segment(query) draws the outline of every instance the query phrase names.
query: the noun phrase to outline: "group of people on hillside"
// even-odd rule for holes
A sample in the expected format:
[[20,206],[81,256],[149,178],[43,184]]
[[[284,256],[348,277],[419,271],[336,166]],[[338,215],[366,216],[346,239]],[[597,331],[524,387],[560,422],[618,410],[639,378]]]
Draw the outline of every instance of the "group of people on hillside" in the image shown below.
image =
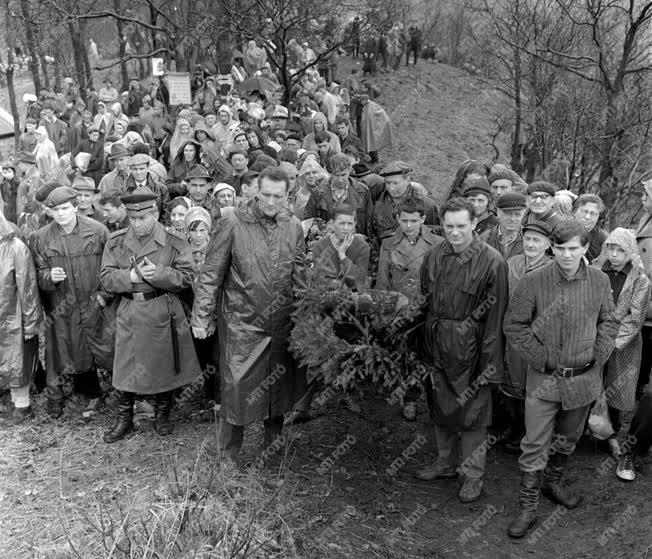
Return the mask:
[[[115,444],[134,430],[134,405],[144,397],[153,402],[154,428],[161,437],[173,433],[172,407],[202,387],[205,401],[220,405],[218,443],[225,464],[238,458],[246,424],[263,420],[265,448],[277,441],[285,425],[311,420],[311,400],[322,388],[318,378],[299,364],[289,349],[295,300],[304,286],[345,286],[355,294],[372,286],[422,304],[423,320],[418,346],[432,370],[428,380],[407,386],[402,403],[405,420],[414,421],[421,392],[427,396],[438,453],[436,461],[415,474],[423,481],[461,476],[460,500],[468,504],[482,497],[489,427],[500,409],[510,413],[502,443],[520,454],[520,506],[508,534],[521,538],[533,526],[540,493],[571,509],[581,498],[563,482],[563,474],[596,400],[604,400],[613,432],[609,441],[619,479],[633,481],[636,462],[650,447],[652,312],[649,281],[652,274],[652,174],[642,179],[643,218],[638,229],[601,230],[598,223],[605,206],[597,194],[579,195],[539,179],[529,184],[507,166],[468,159],[458,169],[443,205],[436,207],[434,186],[414,181],[412,168],[403,161],[380,161],[379,151],[391,145],[391,125],[370,82],[351,89],[350,104],[310,72],[291,95],[289,107],[278,104],[274,90],[213,95],[210,75],[197,85],[193,107],[170,108],[159,88],[150,106],[135,84],[124,114],[121,101],[95,113],[74,100],[80,118],[45,100],[37,115],[33,102],[27,113],[53,142],[54,167],[45,169],[38,143],[32,152],[27,124],[14,160],[2,162],[0,245],[0,389],[9,390],[13,407],[5,422],[18,425],[34,416],[29,387],[39,366],[44,367],[48,415],[59,419],[67,407],[87,412],[108,405],[117,415],[103,441]],[[345,405],[354,413],[360,406],[349,397]]]

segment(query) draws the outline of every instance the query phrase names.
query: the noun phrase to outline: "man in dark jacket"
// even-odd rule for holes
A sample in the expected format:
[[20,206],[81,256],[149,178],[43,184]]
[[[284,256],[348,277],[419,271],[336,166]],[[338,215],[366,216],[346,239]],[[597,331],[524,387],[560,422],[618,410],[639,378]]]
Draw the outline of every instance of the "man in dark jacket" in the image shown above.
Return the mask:
[[53,142],[58,155],[60,156],[69,151],[70,147],[68,144],[68,127],[66,123],[56,117],[54,106],[50,101],[43,106],[39,126],[44,126],[48,134],[49,139]]
[[128,227],[129,223],[129,219],[127,215],[126,208],[124,204],[118,196],[102,196],[99,200],[99,204],[103,211],[105,225],[111,233]]
[[160,218],[162,219],[164,210],[170,198],[168,191],[165,185],[154,178],[149,171],[149,165],[150,157],[144,154],[136,154],[129,159],[129,168],[130,174],[125,183],[124,189],[119,194],[131,193],[137,188],[148,188],[156,194],[157,198],[158,210]]
[[606,231],[597,226],[598,219],[604,210],[604,204],[602,200],[598,195],[590,193],[586,193],[579,196],[573,205],[575,218],[579,220],[585,228],[589,236],[589,248],[585,256],[590,263],[601,254],[602,246],[608,235]]
[[340,143],[341,151],[345,153],[347,147],[350,146],[354,147],[356,152],[362,152],[362,144],[360,138],[352,133],[351,128],[351,124],[348,118],[340,116],[338,116],[335,122]]
[[479,236],[480,240],[488,244],[501,253],[506,261],[511,257],[523,253],[523,246],[521,224],[526,211],[526,198],[521,194],[514,192],[509,192],[502,195],[496,202],[499,224],[487,230]]
[[362,183],[350,177],[351,165],[350,159],[342,153],[337,153],[330,158],[327,169],[332,176],[327,183],[313,191],[306,205],[304,212],[304,219],[317,218],[327,222],[334,218],[333,210],[337,205],[348,204],[356,209],[356,232],[369,237],[373,210],[371,198],[368,188]]
[[434,386],[429,386],[429,397],[435,428],[438,457],[435,463],[417,472],[416,478],[428,481],[438,478],[452,478],[457,476],[454,460],[458,437],[461,441],[459,470],[464,480],[459,493],[460,500],[465,503],[477,500],[481,495],[487,448],[487,430],[492,414],[490,383],[498,383],[502,376],[504,343],[501,326],[508,297],[507,265],[499,253],[478,239],[473,232],[476,224],[473,206],[466,200],[454,197],[444,205],[441,212],[446,241],[436,246],[426,255],[421,270],[421,291],[426,298],[425,345],[434,366]]
[[526,434],[522,441],[519,462],[521,473],[519,512],[510,524],[508,532],[511,537],[520,538],[534,525],[540,492],[567,509],[576,508],[582,499],[562,482],[563,470],[583,431],[590,407],[602,391],[602,369],[614,347],[618,324],[614,317],[614,306],[609,279],[598,269],[587,265],[583,259],[589,245],[588,233],[578,220],[561,221],[551,232],[554,262],[527,274],[520,281],[511,297],[504,323],[504,331],[511,346],[519,351],[528,364],[526,386],[525,417]]
[[134,76],[130,81],[127,102],[127,108],[126,113],[128,117],[135,118],[139,116],[139,110],[143,105],[143,98],[146,94],[145,90],[142,86],[138,78]]
[[76,169],[75,158],[79,153],[87,153],[91,156],[87,166],[83,173],[84,176],[93,179],[95,185],[99,185],[103,177],[104,155],[104,143],[100,138],[100,132],[98,126],[92,125],[88,128],[88,137],[82,140],[78,143],[74,145],[71,154],[72,167]]
[[466,185],[462,195],[474,206],[477,221],[476,228],[476,233],[480,235],[489,229],[498,225],[499,221],[497,217],[491,210],[490,202],[492,198],[489,182],[485,176],[473,176],[466,179]]
[[557,188],[553,184],[543,181],[534,181],[528,187],[527,192],[528,210],[523,219],[523,224],[530,223],[534,221],[542,221],[548,224],[551,229],[562,219],[553,208]]
[[69,187],[57,187],[49,194],[45,203],[51,210],[54,221],[38,230],[33,236],[31,246],[47,318],[52,323],[55,337],[54,351],[46,352],[46,359],[54,365],[47,367],[47,394],[49,402],[49,412],[52,417],[61,417],[64,408],[63,379],[67,376],[72,377],[76,403],[84,407],[96,404],[92,400],[99,398],[101,394],[96,368],[112,370],[114,325],[110,306],[106,306],[111,296],[100,286],[98,276],[103,250],[110,234],[105,226],[95,220],[77,213],[77,192]]
[[72,188],[77,192],[77,202],[78,206],[77,211],[78,215],[89,217],[103,224],[104,220],[103,212],[96,209],[95,204],[96,198],[99,191],[96,187],[92,178],[83,176],[78,176],[73,180]]
[[219,328],[220,358],[221,414],[217,445],[231,463],[238,456],[243,440],[244,426],[263,419],[265,428],[264,442],[267,447],[281,432],[284,414],[305,391],[305,374],[296,365],[288,347],[295,289],[305,281],[305,241],[300,221],[286,210],[289,178],[282,169],[271,167],[264,170],[259,177],[260,190],[257,197],[220,220],[210,242],[196,288],[191,323],[194,338],[205,339]]
[[418,192],[410,181],[409,174],[411,170],[407,164],[401,161],[395,161],[381,170],[380,174],[385,180],[385,188],[375,204],[373,212],[373,231],[379,244],[386,238],[392,235],[398,227],[397,217],[399,205],[405,203],[415,203],[423,206],[425,215],[424,224],[431,227],[436,233],[439,229],[439,219],[435,203],[428,197]]

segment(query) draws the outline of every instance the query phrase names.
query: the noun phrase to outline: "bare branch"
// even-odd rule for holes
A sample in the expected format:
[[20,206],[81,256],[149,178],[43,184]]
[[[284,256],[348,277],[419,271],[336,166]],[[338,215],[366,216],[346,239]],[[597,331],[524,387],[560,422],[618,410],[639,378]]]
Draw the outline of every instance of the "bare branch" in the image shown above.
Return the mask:
[[132,54],[119,59],[107,65],[100,66],[96,66],[92,69],[97,70],[105,70],[129,61],[135,59],[143,59],[152,57],[158,54],[166,53],[170,53],[169,49],[165,48],[160,48],[153,51],[143,54]]

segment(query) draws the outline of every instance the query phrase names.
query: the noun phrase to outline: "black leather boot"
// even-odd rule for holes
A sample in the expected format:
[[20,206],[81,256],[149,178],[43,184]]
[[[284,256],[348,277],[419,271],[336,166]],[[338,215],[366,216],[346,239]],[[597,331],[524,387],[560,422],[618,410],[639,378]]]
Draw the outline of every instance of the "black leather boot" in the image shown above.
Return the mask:
[[129,433],[134,430],[133,417],[134,393],[117,390],[115,392],[115,406],[117,410],[117,421],[111,430],[105,433],[103,438],[104,442],[110,444],[122,439]]
[[173,431],[174,426],[170,420],[170,415],[174,400],[174,391],[170,391],[161,393],[155,395],[155,428],[157,433],[162,436],[169,436]]
[[537,516],[537,510],[541,483],[542,471],[535,472],[521,472],[521,479],[519,497],[519,509],[516,516],[509,525],[508,530],[508,535],[513,538],[521,538],[536,524]]
[[568,460],[568,456],[560,453],[555,453],[549,457],[548,463],[543,473],[543,480],[542,493],[551,500],[569,509],[573,509],[579,505],[582,499],[572,488],[567,486],[562,480],[564,468]]

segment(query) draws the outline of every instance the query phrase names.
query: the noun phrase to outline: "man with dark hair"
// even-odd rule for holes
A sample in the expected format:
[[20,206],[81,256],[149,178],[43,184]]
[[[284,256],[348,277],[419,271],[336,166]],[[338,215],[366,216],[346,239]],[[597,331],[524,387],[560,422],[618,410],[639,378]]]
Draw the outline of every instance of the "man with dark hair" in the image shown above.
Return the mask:
[[526,198],[521,194],[514,192],[507,192],[499,197],[496,202],[497,210],[498,224],[479,235],[480,240],[488,244],[501,253],[501,254],[507,261],[510,257],[523,253],[523,244],[522,239],[521,224],[526,211]]
[[292,133],[287,136],[286,141],[286,147],[292,149],[296,151],[302,148],[302,139],[299,134]]
[[585,256],[590,264],[601,252],[603,244],[608,235],[606,231],[597,226],[598,219],[604,210],[604,204],[602,200],[598,195],[590,193],[580,194],[574,204],[574,217],[579,220],[589,234],[589,247]]
[[70,187],[60,186],[51,190],[44,203],[49,207],[54,220],[33,234],[31,245],[46,314],[53,327],[55,340],[53,351],[46,353],[48,412],[55,419],[63,414],[64,407],[63,378],[68,375],[72,378],[75,404],[79,407],[96,406],[101,395],[97,367],[111,371],[113,363],[113,317],[109,315],[110,307],[105,306],[112,296],[100,285],[98,277],[103,249],[109,237],[106,227],[92,218],[78,214],[77,192]]
[[104,219],[104,223],[111,233],[128,227],[129,223],[129,219],[127,215],[126,208],[120,197],[116,195],[117,196],[100,197],[99,204],[103,211]]
[[489,182],[485,176],[469,176],[465,182],[465,188],[463,192],[463,197],[467,199],[474,207],[477,223],[476,228],[476,232],[479,236],[486,231],[498,225],[499,221],[497,217],[491,210],[490,202],[492,198]]
[[40,117],[39,126],[44,126],[48,134],[49,139],[53,142],[58,155],[60,156],[70,150],[68,143],[68,125],[57,117],[56,118],[54,105],[50,102],[46,102],[43,106]]
[[396,161],[381,169],[380,176],[384,179],[385,187],[375,204],[373,211],[373,231],[379,244],[384,239],[391,236],[398,227],[396,208],[403,203],[413,203],[423,206],[425,218],[424,224],[436,231],[439,225],[436,205],[423,191],[417,190],[415,183],[411,183],[410,176],[411,168],[406,162]]
[[294,302],[294,290],[305,281],[305,242],[300,220],[287,212],[288,175],[279,167],[269,167],[259,175],[260,190],[257,196],[221,219],[210,242],[196,288],[191,323],[194,338],[203,339],[219,328],[220,384],[222,388],[221,413],[218,435],[218,447],[232,462],[237,457],[243,442],[244,425],[263,419],[265,428],[264,442],[267,447],[281,432],[284,414],[305,391],[305,374],[297,367],[289,350],[289,336],[292,326],[291,316]]
[[360,138],[355,135],[351,132],[351,125],[349,119],[339,115],[336,119],[335,123],[340,142],[341,150],[344,151],[348,146],[352,146],[357,151],[362,152],[362,144]]
[[523,219],[523,223],[530,223],[534,221],[545,221],[552,229],[562,219],[553,208],[553,206],[557,189],[555,185],[544,181],[534,181],[528,187],[527,192],[528,210]]
[[304,211],[304,219],[311,218],[319,218],[326,222],[333,219],[333,208],[339,205],[348,204],[356,209],[356,231],[361,234],[369,236],[373,206],[368,188],[363,184],[350,177],[351,163],[348,157],[341,152],[332,156],[328,164],[327,169],[331,175],[329,181],[321,187],[316,188],[311,194]]
[[334,153],[331,148],[330,143],[330,137],[328,132],[322,130],[315,133],[314,139],[319,157],[319,161],[321,166],[325,168],[328,162]]
[[248,201],[254,198],[258,194],[259,188],[259,173],[252,171],[247,171],[242,175],[241,180],[241,193],[242,201],[246,203]]
[[[425,207],[417,201],[412,200],[398,205],[397,214],[398,228],[391,236],[384,239],[381,246],[375,287],[380,290],[397,291],[406,296],[411,303],[415,303],[420,296],[420,269],[426,253],[435,246],[444,241],[442,237],[435,235],[425,224]],[[419,391],[415,386],[409,386],[404,397],[403,415],[407,421],[416,421],[417,402]]]
[[[501,326],[508,295],[507,265],[500,254],[474,235],[476,220],[473,207],[466,199],[452,198],[442,207],[441,212],[445,241],[434,246],[425,256],[420,275],[421,292],[426,298],[425,347],[434,369],[433,383],[427,389],[434,423],[438,457],[435,463],[417,472],[416,478],[428,481],[438,478],[451,478],[457,475],[454,460],[457,454],[461,460],[458,470],[464,479],[458,496],[464,504],[477,500],[481,495],[487,448],[487,427],[491,424],[492,404],[490,383],[499,383],[502,376],[504,343]],[[461,442],[461,452],[456,453],[458,437]]]
[[233,148],[228,155],[228,161],[231,165],[233,169],[233,176],[225,179],[224,182],[230,184],[235,188],[237,196],[240,196],[242,175],[248,171],[249,160],[249,156],[247,152],[241,149]]
[[618,324],[614,317],[614,307],[609,280],[603,272],[586,264],[584,257],[589,247],[589,234],[577,219],[559,222],[551,232],[554,262],[527,274],[522,278],[511,297],[504,322],[504,331],[511,346],[520,353],[528,364],[526,386],[525,419],[526,434],[522,440],[519,464],[521,471],[519,511],[507,530],[511,537],[520,538],[534,525],[540,492],[567,508],[576,508],[582,499],[562,482],[563,470],[583,431],[590,407],[602,390],[602,369],[613,349]]

